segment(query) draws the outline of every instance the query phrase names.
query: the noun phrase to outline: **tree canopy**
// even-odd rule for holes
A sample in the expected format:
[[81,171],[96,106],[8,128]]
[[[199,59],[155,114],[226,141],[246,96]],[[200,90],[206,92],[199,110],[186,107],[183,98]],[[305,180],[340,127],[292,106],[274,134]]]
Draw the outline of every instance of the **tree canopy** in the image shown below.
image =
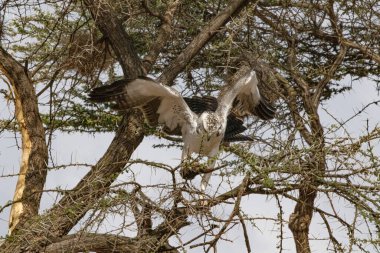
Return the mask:
[[[286,240],[292,240],[297,253],[313,251],[312,239],[321,240],[329,252],[379,252],[380,222],[379,147],[380,131],[378,118],[368,118],[357,131],[351,133],[353,119],[361,117],[372,107],[379,111],[379,99],[363,101],[363,107],[357,110],[352,117],[342,119],[339,112],[351,107],[350,101],[351,91],[372,84],[374,92],[380,81],[380,3],[375,0],[351,1],[320,0],[316,1],[178,0],[155,1],[139,0],[55,0],[6,0],[0,3],[0,66],[1,104],[11,112],[0,114],[0,138],[9,133],[17,133],[16,142],[21,139],[20,172],[16,175],[2,174],[0,180],[18,177],[14,199],[0,204],[0,213],[10,210],[9,232],[0,246],[0,252],[150,252],[223,251],[220,247],[224,240],[231,240],[229,232],[238,227],[246,252],[256,251],[252,231],[266,229],[258,227],[257,222],[262,219],[271,224],[278,252],[286,252]],[[138,109],[120,113],[112,110],[109,105],[91,104],[86,95],[91,89],[120,79],[148,75],[167,85],[174,85],[185,96],[213,95],[233,79],[238,70],[247,66],[255,70],[259,78],[259,89],[277,109],[276,119],[268,123],[256,119],[247,121],[249,134],[255,141],[224,146],[219,157],[213,183],[206,192],[201,192],[195,181],[181,179],[179,165],[168,162],[173,158],[168,152],[167,163],[152,162],[148,153],[136,160],[130,157],[146,136],[156,136],[160,141],[156,148],[181,149],[181,141],[145,124]],[[86,167],[82,164],[57,165],[51,152],[54,134],[71,133],[98,134],[104,132],[116,132],[105,154],[89,166],[87,174],[71,189],[46,189],[47,176],[54,170],[64,170],[71,166]],[[132,173],[134,164],[143,164],[145,169],[164,176],[164,180],[155,185],[142,181]],[[255,213],[255,199],[265,195],[276,208],[276,216]],[[124,217],[124,221],[105,232],[97,231],[112,214]],[[41,195],[46,192],[56,192],[56,202],[41,212]],[[335,98],[343,95],[347,98],[346,107],[335,111],[330,107]],[[311,227],[318,223],[322,231],[316,235],[311,233]],[[192,230],[200,232],[188,238],[183,233]],[[208,204],[200,205],[201,196]]]

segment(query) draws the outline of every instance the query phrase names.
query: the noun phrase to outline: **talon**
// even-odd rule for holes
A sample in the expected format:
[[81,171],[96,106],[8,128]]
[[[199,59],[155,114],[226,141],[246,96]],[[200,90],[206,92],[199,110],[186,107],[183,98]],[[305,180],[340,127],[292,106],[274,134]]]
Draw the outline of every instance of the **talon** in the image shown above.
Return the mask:
[[198,162],[194,161],[195,162],[185,162],[181,168],[180,171],[180,175],[186,180],[191,180],[196,177],[199,173],[200,165]]

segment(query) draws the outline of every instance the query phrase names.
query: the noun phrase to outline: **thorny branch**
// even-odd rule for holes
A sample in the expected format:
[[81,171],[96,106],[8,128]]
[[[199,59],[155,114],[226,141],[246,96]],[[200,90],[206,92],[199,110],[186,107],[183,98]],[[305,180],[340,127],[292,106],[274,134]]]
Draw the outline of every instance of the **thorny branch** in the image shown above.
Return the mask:
[[[129,112],[123,118],[108,150],[95,165],[85,163],[58,165],[44,163],[38,170],[43,173],[73,167],[91,169],[73,189],[37,189],[26,197],[45,193],[55,198],[54,206],[27,220],[25,226],[2,244],[0,250],[7,252],[28,251],[175,252],[201,247],[208,251],[220,251],[232,231],[241,224],[240,242],[245,244],[247,252],[255,251],[256,239],[250,232],[260,229],[260,220],[274,225],[279,253],[286,251],[287,234],[293,233],[297,252],[311,252],[319,249],[309,243],[314,236],[311,226],[321,228],[318,240],[332,252],[367,252],[378,247],[380,223],[379,204],[379,128],[372,118],[364,120],[367,109],[377,109],[379,100],[368,102],[349,119],[341,120],[329,110],[330,99],[346,90],[341,81],[348,76],[354,79],[368,77],[377,80],[379,72],[378,7],[373,1],[320,1],[316,3],[301,1],[184,1],[178,0],[166,1],[71,1],[63,7],[49,1],[42,2],[35,0],[24,7],[7,0],[0,5],[0,12],[5,15],[12,9],[19,34],[13,32],[8,16],[0,21],[0,41],[3,49],[17,56],[21,65],[18,77],[23,77],[31,69],[38,102],[44,130],[52,133],[59,130],[114,131],[118,117],[106,107],[96,107],[96,115],[89,111],[82,92],[97,82],[117,80],[121,68],[125,77],[152,74],[165,84],[172,85],[179,74],[184,77],[179,86],[185,96],[211,94],[219,89],[223,79],[241,66],[241,59],[253,57],[254,67],[259,69],[263,62],[271,71],[264,71],[274,82],[260,79],[260,91],[279,108],[276,120],[269,123],[252,120],[248,131],[256,140],[252,143],[243,143],[224,147],[214,171],[212,184],[204,193],[197,188],[198,174],[211,172],[201,162],[188,165],[196,171],[185,181],[180,175],[181,164],[171,165],[146,158],[131,160],[130,156],[142,140],[146,129],[138,112]],[[169,155],[173,147],[180,147],[181,138],[160,135],[156,130],[155,135],[165,138],[159,144]],[[30,17],[23,11],[47,5],[59,14]],[[367,125],[363,132],[351,134],[350,125],[354,119],[362,119]],[[264,206],[276,206],[276,216],[260,211],[259,196],[267,198]],[[1,119],[0,135],[16,129],[11,121]],[[89,72],[98,74],[87,76],[83,70],[86,59],[96,67]],[[0,212],[26,199],[20,199],[2,204]],[[2,173],[1,180],[29,174],[22,173]],[[336,122],[330,125],[323,117],[320,108]],[[36,36],[27,32],[46,27],[46,31]],[[148,182],[141,179],[148,170],[151,174]],[[23,47],[28,40],[35,41],[35,46]],[[72,58],[74,44],[79,53]],[[75,225],[79,230],[68,235]],[[51,134],[47,145],[54,141]],[[295,206],[291,213],[287,205]],[[245,15],[238,15],[243,7]],[[69,121],[76,116],[80,121]]]

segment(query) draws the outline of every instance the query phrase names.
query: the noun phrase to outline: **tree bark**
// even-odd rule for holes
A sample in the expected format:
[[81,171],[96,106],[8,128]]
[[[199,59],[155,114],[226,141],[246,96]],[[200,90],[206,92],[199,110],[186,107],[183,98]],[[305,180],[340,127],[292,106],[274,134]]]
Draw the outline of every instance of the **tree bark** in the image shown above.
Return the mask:
[[[68,233],[86,213],[95,205],[96,201],[108,192],[108,188],[111,184],[123,170],[131,155],[143,139],[143,131],[141,114],[133,111],[124,116],[119,128],[110,146],[105,154],[87,175],[80,181],[76,187],[65,195],[62,200],[47,212],[34,220],[29,220],[12,240],[7,240],[0,249],[4,252],[20,252],[24,251],[35,252],[43,251],[45,247]],[[125,75],[132,78],[145,73],[141,62],[137,56],[130,40],[124,29],[122,29],[121,23],[112,12],[111,5],[104,3],[108,1],[100,1],[102,8],[98,7],[95,2],[85,0],[87,5],[100,29],[109,40],[124,71]],[[189,44],[181,55],[169,65],[168,70],[163,73],[159,79],[165,84],[173,80],[178,74],[215,34],[220,27],[230,20],[231,15],[236,15],[242,7],[251,1],[239,0],[231,4],[211,21],[194,40]],[[163,229],[160,233],[172,234],[173,230],[167,231]]]
[[[125,253],[148,252],[155,252],[160,242],[156,237],[132,238],[118,235],[108,234],[83,233],[79,234],[68,235],[61,238],[57,241],[47,247],[44,252],[46,253],[67,252],[84,252],[111,253]],[[177,253],[179,250],[172,249],[169,244],[165,244],[158,247],[160,251],[168,253]]]
[[[325,173],[326,167],[325,141],[324,138],[323,128],[321,124],[317,110],[318,103],[314,104],[312,102],[313,97],[309,94],[304,94],[303,98],[306,111],[307,111],[309,119],[308,124],[310,127],[312,133],[312,137],[309,144],[312,150],[310,157],[306,158],[305,164],[303,170],[302,179],[299,192],[298,200],[294,210],[289,219],[289,227],[294,237],[295,244],[297,253],[311,253],[309,238],[309,229],[313,214],[315,203],[314,203],[318,193],[317,189],[319,185],[318,178],[322,178]],[[309,88],[307,84],[305,83],[306,87]]]
[[309,227],[312,219],[314,203],[317,193],[317,191],[305,185],[304,187],[299,190],[299,194],[298,201],[293,212],[290,217],[289,222],[289,227],[293,235],[297,253],[309,253],[311,252],[310,248],[308,234],[309,236]]
[[192,41],[185,49],[166,69],[160,78],[160,81],[165,84],[170,85],[174,80],[178,73],[182,71],[190,61],[200,50],[218,31],[218,29],[226,24],[233,16],[238,14],[242,8],[246,6],[252,1],[255,5],[259,0],[254,1],[248,0],[234,0],[223,10],[210,21]]
[[20,226],[33,216],[37,215],[43,188],[45,183],[47,173],[48,153],[45,138],[45,133],[38,109],[36,93],[32,83],[25,69],[2,48],[0,46],[0,70],[8,79],[12,87],[16,118],[20,129],[22,141],[22,154],[20,171],[13,200],[13,204],[10,213],[9,230],[8,234],[12,234],[15,229]]
[[134,49],[133,44],[129,36],[126,32],[122,24],[122,20],[118,19],[113,11],[112,5],[112,1],[108,1],[98,0],[97,1],[85,0],[85,3],[88,9],[91,13],[94,20],[96,24],[99,29],[108,40],[120,63],[123,70],[124,76],[131,78],[135,78],[138,76],[142,76],[146,75],[145,70],[141,61],[137,54],[136,50]]

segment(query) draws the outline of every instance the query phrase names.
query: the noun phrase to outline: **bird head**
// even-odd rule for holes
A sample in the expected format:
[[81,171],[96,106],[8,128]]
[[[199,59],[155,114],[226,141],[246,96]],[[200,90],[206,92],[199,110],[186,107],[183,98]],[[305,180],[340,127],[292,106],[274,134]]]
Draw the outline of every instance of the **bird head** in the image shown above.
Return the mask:
[[202,134],[206,136],[208,140],[213,136],[219,137],[223,132],[223,123],[221,119],[213,112],[210,112],[206,111],[201,114],[199,119],[200,121],[197,128],[197,132],[198,134]]

